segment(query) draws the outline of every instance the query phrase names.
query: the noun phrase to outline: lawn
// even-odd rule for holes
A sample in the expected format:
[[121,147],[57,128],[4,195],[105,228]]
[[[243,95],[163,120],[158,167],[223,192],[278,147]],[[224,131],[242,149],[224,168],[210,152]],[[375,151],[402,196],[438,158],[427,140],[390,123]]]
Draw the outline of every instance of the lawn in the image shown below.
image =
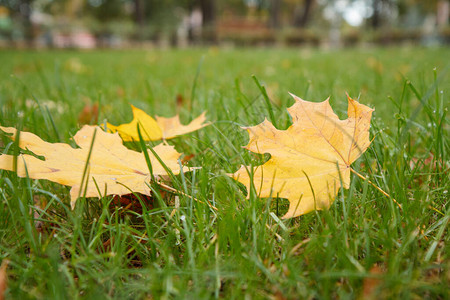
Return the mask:
[[[74,144],[71,138],[84,122],[92,121],[81,113],[86,105],[99,104],[99,123],[121,124],[132,120],[130,103],[153,115],[172,116],[178,113],[185,124],[205,110],[212,125],[168,142],[190,159],[186,164],[202,168],[172,178],[171,185],[181,193],[159,192],[146,201],[152,205],[134,210],[118,205],[115,197],[79,199],[74,210],[70,209],[69,188],[49,181],[19,178],[12,172],[0,170],[0,261],[7,261],[8,288],[5,293],[6,299],[157,299],[161,298],[288,299],[381,299],[447,299],[450,274],[448,223],[450,216],[448,199],[450,158],[448,137],[449,49],[401,48],[327,51],[310,49],[238,49],[204,48],[187,50],[111,51],[0,51],[0,124],[35,133],[47,141]],[[268,155],[255,155],[242,148],[248,141],[248,133],[240,127],[256,125],[272,115],[278,129],[285,129],[292,123],[286,109],[295,102],[288,92],[310,101],[322,101],[329,97],[332,107],[341,118],[346,118],[346,94],[375,109],[370,130],[372,145],[352,166],[368,180],[352,175],[350,188],[341,190],[329,210],[313,212],[293,219],[281,219],[288,206],[287,199],[260,199],[251,192],[248,198],[244,186],[228,177],[243,164],[259,165],[268,159]],[[20,151],[5,133],[0,133],[1,153],[15,154]],[[256,82],[264,86],[270,99],[266,101]],[[127,143],[127,148],[140,150],[140,143]],[[391,197],[384,196],[376,187],[386,191]],[[215,206],[217,211],[205,204],[207,200]]]

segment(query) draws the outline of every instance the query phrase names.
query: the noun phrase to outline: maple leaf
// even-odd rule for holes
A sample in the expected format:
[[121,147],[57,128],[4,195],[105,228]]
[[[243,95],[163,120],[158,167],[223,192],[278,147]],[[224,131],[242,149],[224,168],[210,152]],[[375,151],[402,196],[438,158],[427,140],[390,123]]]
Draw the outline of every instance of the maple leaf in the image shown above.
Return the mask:
[[[349,188],[350,178],[350,165],[370,146],[369,133],[370,121],[373,109],[366,106],[348,97],[348,118],[341,121],[331,108],[328,99],[320,103],[315,103],[303,100],[296,96],[291,94],[297,102],[287,110],[292,118],[293,124],[286,130],[278,130],[266,119],[261,124],[251,127],[245,127],[248,131],[250,137],[249,144],[244,148],[257,153],[270,153],[271,157],[265,164],[253,168],[252,173],[253,184],[259,197],[274,197],[287,198],[290,203],[289,210],[282,218],[295,217],[309,212],[315,209],[324,209],[330,206],[342,183],[345,188]],[[233,176],[250,190],[251,180],[249,173],[250,167],[242,166]]]
[[124,141],[138,141],[139,137],[137,129],[137,125],[139,124],[143,139],[146,141],[154,141],[164,139],[169,139],[191,132],[195,131],[210,124],[208,123],[204,123],[206,119],[205,112],[193,120],[187,125],[182,125],[178,115],[171,118],[167,118],[155,116],[156,120],[147,114],[142,110],[132,105],[131,104],[133,115],[133,120],[129,123],[116,126],[109,123],[107,123],[107,127],[110,131],[119,133]]
[[[133,192],[150,195],[150,190],[147,184],[150,180],[150,173],[143,153],[130,150],[123,145],[121,139],[117,133],[106,133],[100,127],[85,125],[74,135],[74,140],[80,148],[72,148],[69,144],[59,143],[48,143],[30,132],[20,132],[19,147],[30,151],[36,155],[43,156],[45,160],[26,154],[18,155],[16,170],[18,176],[36,179],[45,179],[72,187],[70,192],[71,200],[71,207],[74,208],[77,199],[81,191],[81,185],[85,171],[86,162],[90,153],[89,166],[87,176],[87,188],[82,190],[86,197],[97,197],[109,195],[124,195]],[[152,148],[169,169],[176,175],[181,172],[178,159],[181,155],[172,146],[160,144]],[[153,175],[157,178],[168,174],[164,168],[150,150],[147,150],[151,163]],[[0,155],[0,169],[14,171],[14,163],[15,157],[11,155]],[[15,137],[17,130],[11,127],[0,127],[4,132],[13,134],[11,138]],[[91,153],[90,150],[95,131],[96,133]],[[183,167],[183,171],[187,171],[187,167]]]

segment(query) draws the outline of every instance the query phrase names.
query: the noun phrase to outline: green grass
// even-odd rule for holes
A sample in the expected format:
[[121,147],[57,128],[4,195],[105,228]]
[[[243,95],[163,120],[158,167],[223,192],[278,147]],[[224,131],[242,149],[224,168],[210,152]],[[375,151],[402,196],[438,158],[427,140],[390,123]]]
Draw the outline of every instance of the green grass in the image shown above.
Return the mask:
[[[100,104],[99,122],[123,123],[131,120],[130,102],[152,114],[171,116],[178,112],[185,123],[205,110],[212,125],[197,132],[169,141],[182,153],[195,155],[189,165],[203,168],[173,178],[173,186],[203,201],[209,200],[218,208],[217,212],[183,194],[178,195],[180,207],[171,216],[175,203],[174,194],[160,194],[156,185],[153,207],[136,212],[111,207],[112,198],[80,199],[75,210],[70,210],[69,188],[43,180],[20,179],[12,172],[0,171],[0,260],[9,260],[7,299],[57,299],[72,298],[95,299],[223,298],[227,299],[284,297],[297,299],[364,298],[363,290],[373,287],[372,298],[447,299],[450,276],[448,221],[450,216],[448,200],[449,181],[448,66],[449,49],[367,49],[330,52],[292,49],[258,49],[232,50],[212,49],[72,52],[67,51],[27,52],[0,52],[0,124],[32,132],[51,142],[74,143],[70,139],[80,127],[77,117],[87,101]],[[291,122],[286,110],[293,102],[288,91],[310,101],[321,101],[330,96],[333,109],[343,118],[346,113],[346,93],[375,109],[371,130],[372,145],[352,167],[398,201],[402,209],[367,182],[352,175],[350,188],[339,193],[330,209],[287,220],[279,220],[287,208],[287,200],[246,198],[245,188],[225,175],[237,170],[240,164],[258,164],[264,159],[241,149],[249,137],[239,126],[255,125],[266,117],[274,120],[278,128],[287,128]],[[2,153],[17,153],[17,146],[1,133]],[[266,87],[270,101],[265,100],[252,75]],[[176,95],[183,97],[182,105],[176,106]],[[133,149],[141,149],[138,143],[127,145]]]

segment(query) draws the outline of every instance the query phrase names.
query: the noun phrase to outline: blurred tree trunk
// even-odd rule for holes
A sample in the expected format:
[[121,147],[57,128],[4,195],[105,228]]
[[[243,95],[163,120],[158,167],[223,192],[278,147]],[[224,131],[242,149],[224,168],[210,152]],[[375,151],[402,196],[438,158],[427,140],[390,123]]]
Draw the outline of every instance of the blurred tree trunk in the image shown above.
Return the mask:
[[31,23],[32,4],[33,0],[22,0],[24,1],[20,1],[19,10],[23,21],[25,41],[28,47],[32,47],[34,42],[35,35],[32,22]]
[[135,21],[138,26],[137,33],[137,37],[140,41],[144,39],[144,34],[145,16],[144,18],[145,13],[145,9],[144,5],[143,0],[134,0],[134,17]]
[[200,0],[200,5],[202,13],[203,19],[203,27],[210,27],[215,25],[216,17],[216,7],[215,0]]
[[280,12],[280,8],[282,0],[271,0],[270,3],[270,16],[269,23],[270,27],[275,28],[279,28],[280,24],[279,14]]
[[[372,0],[372,6],[373,14],[371,18],[371,26],[373,29],[377,29],[381,27],[386,19],[384,13],[389,10],[394,6],[399,4],[396,1],[392,0]],[[428,3],[433,3],[434,1],[429,0],[427,1],[422,1],[425,3],[430,4]]]
[[202,36],[203,40],[207,42],[216,42],[217,38],[215,27],[216,19],[216,0],[200,0],[200,6],[202,14],[202,25],[203,29]]
[[294,26],[302,28],[306,27],[310,19],[310,16],[314,2],[314,0],[304,0],[301,10],[299,5],[297,5],[294,11]]
[[143,0],[134,0],[134,14],[135,22],[141,27],[143,27],[144,23],[144,5]]
[[372,0],[372,6],[373,14],[371,20],[371,27],[374,29],[376,29],[380,27],[381,23],[380,17],[381,13],[381,0]]

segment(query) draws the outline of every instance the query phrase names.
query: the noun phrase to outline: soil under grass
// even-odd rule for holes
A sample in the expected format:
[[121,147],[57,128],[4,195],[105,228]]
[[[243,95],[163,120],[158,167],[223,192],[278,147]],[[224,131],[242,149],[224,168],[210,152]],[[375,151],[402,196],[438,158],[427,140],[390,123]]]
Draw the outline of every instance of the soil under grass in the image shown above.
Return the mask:
[[[447,299],[450,274],[448,222],[450,217],[448,200],[450,159],[448,137],[449,49],[402,48],[323,51],[308,49],[208,49],[132,51],[4,51],[0,52],[0,124],[35,133],[47,141],[74,144],[71,138],[84,122],[120,124],[132,120],[130,103],[153,115],[172,116],[178,112],[185,123],[205,110],[212,125],[168,142],[187,155],[189,165],[203,167],[173,179],[172,185],[184,193],[177,195],[156,189],[154,197],[79,199],[75,210],[70,210],[69,188],[43,180],[20,179],[12,172],[0,171],[0,261],[9,261],[7,299],[34,299],[95,298],[99,299],[220,298],[325,299],[330,298]],[[340,191],[330,209],[287,220],[280,220],[289,205],[285,199],[259,199],[252,194],[248,200],[245,187],[226,176],[245,164],[260,164],[269,157],[255,155],[242,148],[249,136],[240,126],[256,125],[273,113],[277,128],[286,129],[291,123],[286,108],[294,102],[288,92],[310,101],[321,101],[329,97],[336,113],[342,118],[346,117],[346,93],[375,109],[371,130],[372,145],[352,167],[401,204],[401,208],[366,181],[352,175],[350,189]],[[0,134],[1,152],[11,154],[19,151],[5,134]],[[254,79],[265,86],[271,102],[266,103]],[[140,150],[140,143],[127,143],[128,148]],[[98,119],[89,107],[98,104]],[[217,207],[216,211],[205,205],[205,199]]]

